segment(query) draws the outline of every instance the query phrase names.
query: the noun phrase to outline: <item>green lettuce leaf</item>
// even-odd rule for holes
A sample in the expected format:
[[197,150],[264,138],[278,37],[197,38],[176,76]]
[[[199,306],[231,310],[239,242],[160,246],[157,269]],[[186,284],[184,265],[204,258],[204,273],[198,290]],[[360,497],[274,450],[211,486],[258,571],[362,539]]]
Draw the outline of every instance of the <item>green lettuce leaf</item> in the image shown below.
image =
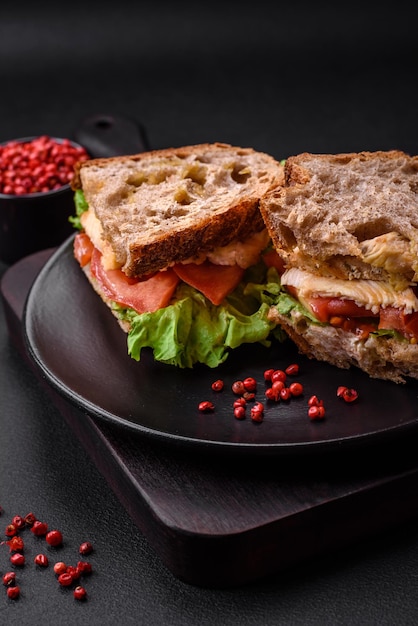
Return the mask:
[[374,331],[373,330],[370,334],[373,336],[378,337],[384,337],[396,339],[398,341],[402,341],[407,342],[408,340],[406,337],[397,331],[392,329],[378,329]]
[[80,218],[83,213],[88,210],[88,204],[85,198],[83,191],[79,189],[74,192],[74,201],[76,213],[75,216],[70,216],[68,219],[71,224],[78,230],[82,230],[82,226],[81,223]]
[[[140,361],[142,348],[152,348],[154,360],[184,368],[190,368],[196,363],[202,363],[212,368],[216,367],[226,360],[231,350],[245,343],[260,343],[267,346],[271,345],[270,334],[281,341],[285,338],[278,330],[268,316],[271,304],[276,301],[280,288],[279,278],[276,271],[266,273],[265,267],[261,264],[246,273],[245,280],[220,306],[214,306],[198,291],[182,282],[179,286],[173,301],[169,306],[152,313],[137,314],[134,310],[114,304],[114,309],[120,318],[129,322],[131,326],[127,341],[128,345],[128,352],[133,359]],[[262,274],[266,282],[259,284],[245,282],[251,278],[260,278]]]

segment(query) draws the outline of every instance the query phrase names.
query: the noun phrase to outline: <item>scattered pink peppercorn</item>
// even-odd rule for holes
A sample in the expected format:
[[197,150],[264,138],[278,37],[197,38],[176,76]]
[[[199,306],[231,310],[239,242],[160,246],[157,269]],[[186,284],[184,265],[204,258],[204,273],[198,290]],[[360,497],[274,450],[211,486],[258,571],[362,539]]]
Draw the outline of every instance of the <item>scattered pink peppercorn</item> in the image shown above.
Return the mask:
[[24,543],[23,539],[19,536],[14,536],[9,540],[5,542],[8,545],[11,552],[22,552],[24,549]]
[[92,566],[90,562],[84,561],[78,561],[76,566],[78,571],[83,575],[92,573]]
[[213,403],[209,401],[201,401],[198,406],[198,410],[201,412],[212,412],[214,409],[215,408]]
[[5,532],[6,536],[11,537],[15,536],[17,532],[17,529],[15,525],[13,524],[8,524],[6,527]]
[[308,406],[323,406],[323,400],[319,400],[317,396],[316,395],[312,395],[309,399],[308,402]]
[[93,550],[93,546],[90,542],[86,541],[82,543],[81,544],[79,548],[79,553],[83,555],[87,555],[91,553]]
[[297,375],[299,372],[299,365],[295,363],[293,363],[286,367],[285,372],[286,374],[290,376]]
[[214,381],[211,386],[212,390],[218,392],[223,390],[224,386],[224,382],[220,379],[219,379],[215,381]]
[[31,512],[27,514],[24,519],[25,519],[25,523],[28,527],[32,527],[36,519],[35,515]]
[[52,530],[48,532],[47,533],[45,537],[47,543],[51,546],[52,546],[56,547],[61,545],[63,541],[63,537],[61,532],[58,530]]
[[18,586],[12,586],[7,588],[7,595],[10,599],[14,599],[13,600],[18,598],[20,594],[20,587]]
[[58,575],[59,575],[67,571],[67,565],[63,562],[57,562],[54,566],[53,568],[55,573]]
[[241,405],[234,407],[234,414],[235,418],[241,420],[245,418],[246,412],[245,407]]
[[81,586],[78,586],[74,589],[73,594],[75,599],[80,600],[85,600],[87,596],[87,593],[85,588]]
[[61,586],[70,586],[73,582],[73,578],[70,572],[62,572],[58,577],[58,581]]
[[266,382],[270,382],[272,378],[272,373],[273,375],[274,370],[270,368],[270,369],[265,370],[263,375]]
[[25,557],[22,553],[16,552],[17,553],[13,553],[10,557],[10,561],[13,565],[18,566],[23,566],[25,563]]
[[18,515],[15,515],[12,520],[12,524],[19,530],[24,528],[26,524],[25,520],[22,516]]
[[345,402],[350,403],[355,401],[358,397],[358,393],[355,389],[351,389],[345,386],[339,386],[337,389],[337,396],[343,399]]
[[242,397],[241,397],[239,398],[238,398],[234,401],[233,406],[235,408],[240,406],[245,407],[247,402],[246,403],[246,399]]
[[292,396],[297,397],[303,394],[303,385],[298,382],[294,382],[289,385],[289,389]]
[[33,524],[31,528],[31,531],[34,535],[39,536],[44,536],[47,534],[48,530],[48,525],[44,522],[43,522],[36,520]]
[[239,380],[236,381],[235,380],[231,387],[232,388],[232,392],[237,395],[241,395],[246,391],[244,385],[243,381]]
[[266,389],[265,393],[265,397],[269,400],[276,401],[278,400],[278,396],[274,391],[272,387],[270,387]]
[[325,410],[324,406],[320,405],[313,405],[309,407],[308,412],[308,416],[311,420],[315,421],[316,420],[320,420],[324,419],[325,415]]
[[73,580],[74,581],[79,579],[81,575],[81,572],[77,567],[70,565],[68,567],[67,565],[66,573],[70,574]]
[[5,573],[4,572],[2,579],[4,585],[7,586],[14,586],[16,581],[16,576],[15,572],[10,571]]
[[251,409],[251,417],[252,421],[257,422],[259,423],[263,421],[264,415],[264,406],[261,402],[256,402],[254,406]]
[[257,387],[257,383],[256,380],[252,377],[248,377],[243,380],[244,389],[248,392],[255,392]]
[[48,567],[49,563],[48,557],[44,554],[42,553],[35,555],[34,562],[35,564],[42,567]]
[[271,376],[271,380],[273,383],[277,381],[279,381],[286,382],[287,376],[284,370],[274,370]]
[[280,399],[286,401],[290,400],[292,395],[290,389],[291,388],[285,387],[281,389],[279,393],[280,397]]

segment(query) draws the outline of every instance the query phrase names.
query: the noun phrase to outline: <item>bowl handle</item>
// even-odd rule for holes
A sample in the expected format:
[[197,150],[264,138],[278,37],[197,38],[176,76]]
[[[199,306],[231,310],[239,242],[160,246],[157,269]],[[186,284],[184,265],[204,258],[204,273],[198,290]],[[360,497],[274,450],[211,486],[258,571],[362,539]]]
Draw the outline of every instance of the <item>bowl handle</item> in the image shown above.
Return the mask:
[[136,122],[127,118],[121,116],[108,114],[96,114],[82,120],[74,133],[74,139],[85,148],[92,158],[117,156],[134,154],[150,150],[144,127]]

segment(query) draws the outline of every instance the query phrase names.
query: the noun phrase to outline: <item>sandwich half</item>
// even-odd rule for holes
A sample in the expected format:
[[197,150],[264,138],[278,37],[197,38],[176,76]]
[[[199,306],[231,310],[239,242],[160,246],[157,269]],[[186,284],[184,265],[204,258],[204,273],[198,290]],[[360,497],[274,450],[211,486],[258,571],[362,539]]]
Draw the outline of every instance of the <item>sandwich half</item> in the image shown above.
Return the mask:
[[285,181],[283,186],[267,195],[261,202],[260,209],[275,249],[283,264],[281,272],[282,296],[272,308],[270,314],[296,343],[300,351],[310,357],[344,368],[356,365],[372,377],[404,382],[409,377],[418,378],[418,158],[395,150],[331,155],[306,153],[288,158],[285,165]]
[[[230,350],[244,343],[269,343],[276,324],[268,315],[271,302],[268,284],[269,276],[267,248],[270,240],[259,209],[260,200],[267,193],[283,183],[283,165],[269,155],[250,149],[215,143],[160,150],[134,155],[90,160],[77,165],[72,185],[75,192],[76,216],[71,220],[78,231],[74,240],[74,255],[97,293],[110,308],[128,335],[128,353],[139,361],[142,348],[152,348],[155,360],[181,367],[191,367],[199,362],[214,368],[226,359]],[[277,292],[277,281],[273,281],[272,289]]]

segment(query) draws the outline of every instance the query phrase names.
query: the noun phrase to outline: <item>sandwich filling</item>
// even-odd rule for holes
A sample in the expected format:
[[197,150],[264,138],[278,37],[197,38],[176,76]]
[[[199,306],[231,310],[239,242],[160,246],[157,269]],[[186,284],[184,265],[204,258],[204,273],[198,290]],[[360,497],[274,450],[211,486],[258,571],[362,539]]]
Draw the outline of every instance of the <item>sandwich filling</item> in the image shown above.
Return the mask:
[[270,308],[277,299],[280,289],[278,273],[271,265],[270,254],[265,252],[270,240],[266,229],[251,235],[244,241],[235,241],[145,276],[129,278],[117,263],[110,246],[103,236],[100,223],[85,203],[81,192],[78,192],[77,217],[72,220],[79,230],[74,239],[74,256],[89,278],[96,290],[111,308],[128,334],[128,353],[136,360],[140,360],[142,348],[152,348],[155,360],[181,367],[191,367],[196,363],[202,363],[215,368],[226,359],[230,350],[244,343],[260,343],[269,346],[274,335],[280,341],[285,337],[269,314]]
[[311,322],[325,324],[353,333],[360,339],[366,339],[372,333],[393,336],[414,343],[418,342],[418,300],[414,286],[398,289],[388,281],[359,279],[348,280],[317,275],[308,271],[290,267],[281,273],[281,285],[294,302],[293,308],[288,300],[282,304],[282,311],[288,315],[304,315]]
[[126,276],[123,270],[112,264],[109,268],[109,255],[102,252],[94,243],[94,239],[87,232],[77,233],[74,243],[74,255],[82,267],[90,265],[90,271],[106,296],[121,305],[132,307],[138,313],[152,312],[168,305],[180,281],[182,281],[198,290],[208,298],[212,304],[219,305],[237,287],[244,277],[245,270],[260,261],[261,252],[269,241],[265,231],[251,235],[246,242],[235,242],[194,259],[189,259],[182,263],[177,263],[150,275],[136,278]]

